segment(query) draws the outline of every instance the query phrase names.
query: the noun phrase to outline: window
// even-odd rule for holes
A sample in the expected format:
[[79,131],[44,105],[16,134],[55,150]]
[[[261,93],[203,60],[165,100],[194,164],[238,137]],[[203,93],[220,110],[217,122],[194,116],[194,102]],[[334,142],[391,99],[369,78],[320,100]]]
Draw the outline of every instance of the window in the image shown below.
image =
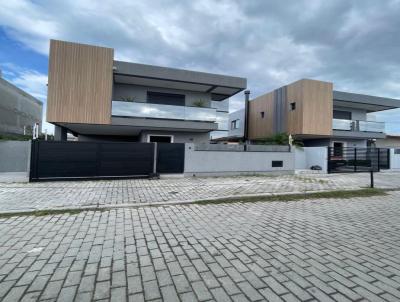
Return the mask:
[[336,110],[333,110],[333,118],[336,119],[352,120],[352,112]]
[[279,161],[273,160],[272,163],[272,167],[283,167],[283,161]]
[[147,140],[147,142],[151,142],[168,143],[173,143],[173,136],[171,135],[148,135]]
[[296,102],[291,102],[290,105],[290,110],[293,111],[296,109]]
[[265,114],[264,112],[260,112],[261,116],[261,118],[264,118]]
[[185,95],[177,94],[164,93],[158,92],[154,92],[148,91],[147,94],[147,101],[148,103],[157,104],[174,105],[181,106],[185,106]]
[[231,130],[235,129],[239,129],[240,127],[240,120],[238,119],[236,120],[231,121]]

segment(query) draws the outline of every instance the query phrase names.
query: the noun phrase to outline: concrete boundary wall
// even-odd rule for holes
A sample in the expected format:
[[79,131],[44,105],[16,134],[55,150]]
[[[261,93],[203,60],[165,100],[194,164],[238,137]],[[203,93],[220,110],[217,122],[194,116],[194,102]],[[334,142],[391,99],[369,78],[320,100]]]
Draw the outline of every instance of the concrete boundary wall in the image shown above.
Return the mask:
[[[185,146],[185,167],[184,172],[185,176],[208,176],[258,174],[294,174],[294,152],[256,152],[212,151],[196,151],[194,144],[187,143]],[[272,167],[272,161],[282,161],[283,167]]]
[[28,173],[30,165],[30,159],[31,141],[0,141],[0,173],[7,172],[24,172]]
[[296,170],[310,170],[311,166],[317,165],[321,167],[323,173],[327,173],[328,165],[327,166],[328,154],[328,147],[304,147],[302,148],[295,148],[295,166]]

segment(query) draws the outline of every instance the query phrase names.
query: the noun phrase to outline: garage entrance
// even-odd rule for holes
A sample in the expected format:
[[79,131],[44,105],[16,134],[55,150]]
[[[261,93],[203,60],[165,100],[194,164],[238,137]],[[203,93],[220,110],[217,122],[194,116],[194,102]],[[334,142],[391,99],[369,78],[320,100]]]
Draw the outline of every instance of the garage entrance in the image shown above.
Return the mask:
[[[184,153],[184,144],[164,144],[128,142],[81,142],[59,141],[32,141],[31,152],[31,158],[30,181],[51,180],[106,178],[135,177],[147,177],[155,172],[160,173],[183,173]],[[157,157],[154,156],[157,151]]]

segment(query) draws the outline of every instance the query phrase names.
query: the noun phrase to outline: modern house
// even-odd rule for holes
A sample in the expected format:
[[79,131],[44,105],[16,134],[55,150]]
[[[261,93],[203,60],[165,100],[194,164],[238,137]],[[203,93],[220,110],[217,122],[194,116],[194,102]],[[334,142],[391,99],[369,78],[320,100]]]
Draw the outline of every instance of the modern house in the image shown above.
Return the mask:
[[[293,135],[304,142],[305,146],[359,147],[365,147],[371,144],[377,139],[386,138],[384,123],[367,120],[369,113],[393,109],[400,107],[400,100],[338,91],[333,90],[333,83],[306,79],[302,79],[255,98],[248,103],[248,140],[255,140],[265,138],[275,134],[285,132]],[[230,114],[230,125],[229,136],[239,135],[244,132],[244,110]],[[233,129],[239,123],[241,129]]]
[[246,79],[237,77],[118,61],[114,60],[114,50],[109,48],[52,40],[50,43],[47,121],[55,125],[55,140],[66,140],[68,132],[78,137],[78,141],[129,141],[152,142],[208,142],[211,137],[225,136],[228,130],[228,120],[229,98],[246,88]]
[[42,102],[0,77],[0,134],[24,135],[31,135],[34,126],[37,122],[39,125],[39,132],[40,134],[42,123],[42,109],[43,105]]

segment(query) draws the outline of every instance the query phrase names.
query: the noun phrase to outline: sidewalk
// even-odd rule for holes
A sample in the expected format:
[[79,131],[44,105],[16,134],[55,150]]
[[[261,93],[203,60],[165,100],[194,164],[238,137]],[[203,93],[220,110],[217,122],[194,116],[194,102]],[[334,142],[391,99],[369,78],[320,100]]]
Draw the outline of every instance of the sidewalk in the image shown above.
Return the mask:
[[[255,195],[314,192],[322,191],[358,189],[369,186],[369,175],[362,173],[357,174],[335,174],[325,175],[321,174],[299,175],[269,176],[213,177],[205,178],[171,178],[155,180],[143,179],[110,180],[26,183],[0,183],[0,212],[23,211],[50,209],[121,206],[126,205],[135,205],[161,203],[166,204],[171,203],[188,202],[196,200],[211,199]],[[384,188],[400,188],[400,173],[375,173],[375,187]]]

